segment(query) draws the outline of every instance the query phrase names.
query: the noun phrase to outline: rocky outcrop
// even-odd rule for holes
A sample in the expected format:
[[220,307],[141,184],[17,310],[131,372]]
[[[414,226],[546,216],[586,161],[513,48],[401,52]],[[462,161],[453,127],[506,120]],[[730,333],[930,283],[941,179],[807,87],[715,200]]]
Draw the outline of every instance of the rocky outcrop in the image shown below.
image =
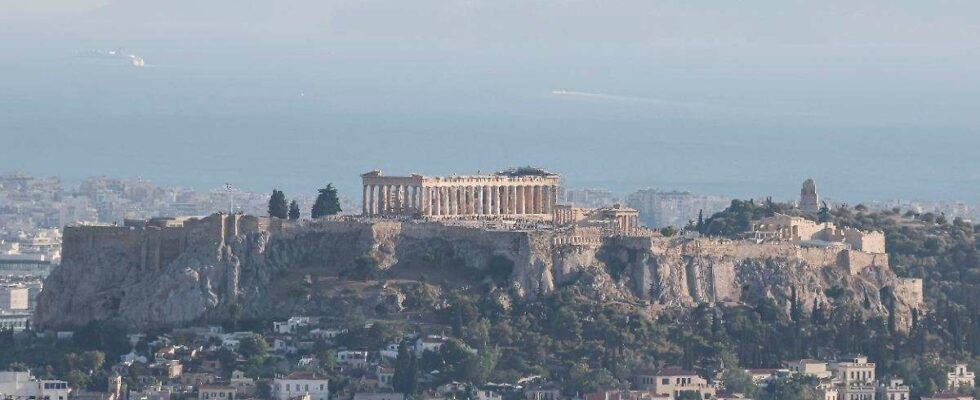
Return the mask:
[[[42,327],[61,328],[82,325],[92,320],[120,318],[139,328],[174,326],[195,321],[219,322],[235,313],[254,318],[278,318],[295,313],[311,313],[334,306],[333,300],[342,295],[362,296],[365,303],[398,312],[406,298],[391,282],[422,280],[448,288],[473,286],[493,280],[506,290],[494,294],[503,305],[515,298],[533,298],[570,283],[587,285],[596,298],[628,302],[641,307],[684,307],[705,302],[739,302],[747,296],[770,296],[785,305],[794,289],[799,300],[806,303],[860,300],[871,313],[895,312],[899,321],[908,321],[911,309],[921,307],[921,295],[884,266],[871,266],[854,275],[839,265],[839,256],[829,249],[801,249],[794,246],[677,238],[643,237],[614,237],[583,245],[555,245],[558,232],[547,230],[525,231],[499,231],[421,222],[378,221],[374,222],[320,221],[246,230],[217,229],[222,235],[181,236],[179,231],[170,232],[171,241],[155,242],[149,239],[162,235],[152,227],[106,230],[66,229],[62,265],[50,274],[40,298],[35,322]],[[146,262],[150,254],[171,254],[162,262]]]

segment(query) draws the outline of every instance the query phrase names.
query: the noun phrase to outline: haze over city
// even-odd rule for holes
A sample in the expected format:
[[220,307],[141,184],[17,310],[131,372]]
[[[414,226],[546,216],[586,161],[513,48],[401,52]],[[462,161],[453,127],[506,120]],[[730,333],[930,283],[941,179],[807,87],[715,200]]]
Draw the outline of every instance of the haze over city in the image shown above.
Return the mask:
[[[228,182],[257,192],[277,187],[300,192],[332,180],[349,197],[358,194],[357,175],[375,167],[393,173],[472,173],[530,164],[561,172],[568,186],[606,188],[622,193],[647,186],[735,196],[793,196],[802,178],[815,177],[825,193],[850,202],[901,198],[975,202],[980,196],[979,131],[980,88],[978,4],[968,1],[690,2],[668,1],[564,1],[274,2],[31,1],[0,1],[0,124],[0,169],[59,176],[75,181],[94,175],[142,177],[161,183],[213,188]],[[117,49],[146,61],[141,68],[124,61],[84,56]]]

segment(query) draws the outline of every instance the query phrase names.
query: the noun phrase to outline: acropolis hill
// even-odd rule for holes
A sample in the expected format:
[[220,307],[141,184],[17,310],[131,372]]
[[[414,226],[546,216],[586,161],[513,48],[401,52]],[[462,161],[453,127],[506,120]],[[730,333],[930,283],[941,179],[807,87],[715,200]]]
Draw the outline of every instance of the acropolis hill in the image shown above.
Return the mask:
[[[312,221],[291,221],[238,214],[128,221],[122,226],[66,226],[62,264],[46,281],[36,316],[36,325],[58,328],[76,326],[95,319],[121,318],[138,327],[167,327],[194,321],[221,322],[233,307],[252,319],[327,312],[339,299],[361,304],[368,314],[381,304],[400,309],[401,286],[423,282],[446,289],[475,287],[492,280],[502,308],[515,301],[545,296],[559,285],[581,284],[598,300],[615,300],[654,312],[662,307],[686,307],[701,303],[736,303],[748,296],[770,296],[785,305],[793,290],[802,302],[866,301],[872,313],[886,313],[883,293],[891,294],[898,323],[908,325],[912,309],[922,308],[921,280],[898,278],[888,267],[887,257],[873,232],[862,235],[829,226],[809,227],[809,221],[779,218],[763,222],[746,240],[727,240],[689,236],[665,237],[637,225],[637,211],[620,206],[588,210],[555,203],[558,175],[537,169],[518,169],[492,175],[461,177],[385,177],[379,170],[365,174],[361,215],[328,217]],[[830,288],[843,288],[844,296],[828,298]],[[504,282],[494,281],[503,273]]]

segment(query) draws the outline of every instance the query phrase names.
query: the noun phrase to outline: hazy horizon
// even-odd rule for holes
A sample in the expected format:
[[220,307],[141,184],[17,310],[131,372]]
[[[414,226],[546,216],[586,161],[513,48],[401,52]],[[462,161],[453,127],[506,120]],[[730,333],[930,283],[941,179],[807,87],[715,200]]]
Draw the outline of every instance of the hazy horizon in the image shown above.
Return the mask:
[[[0,0],[0,168],[76,180],[91,176],[143,177],[158,183],[209,188],[228,183],[260,193],[278,187],[298,194],[334,181],[346,197],[359,197],[359,174],[378,167],[388,174],[465,174],[531,164],[560,172],[570,187],[604,187],[620,194],[648,186],[744,197],[793,198],[804,178],[813,177],[823,195],[850,202],[895,199],[980,202],[980,66],[980,4],[966,1],[828,1],[689,2],[671,1],[422,1],[409,4],[383,1],[203,2]],[[146,66],[139,69],[119,60],[79,57],[90,52],[115,49],[144,58]]]

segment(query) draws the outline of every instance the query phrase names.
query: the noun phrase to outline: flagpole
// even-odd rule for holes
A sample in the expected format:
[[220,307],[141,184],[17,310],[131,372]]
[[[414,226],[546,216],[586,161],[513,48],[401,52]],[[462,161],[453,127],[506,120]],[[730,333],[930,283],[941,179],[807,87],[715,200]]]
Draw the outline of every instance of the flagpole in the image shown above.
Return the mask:
[[234,214],[234,199],[232,195],[232,185],[229,183],[225,183],[225,190],[228,196],[229,204],[229,214]]

